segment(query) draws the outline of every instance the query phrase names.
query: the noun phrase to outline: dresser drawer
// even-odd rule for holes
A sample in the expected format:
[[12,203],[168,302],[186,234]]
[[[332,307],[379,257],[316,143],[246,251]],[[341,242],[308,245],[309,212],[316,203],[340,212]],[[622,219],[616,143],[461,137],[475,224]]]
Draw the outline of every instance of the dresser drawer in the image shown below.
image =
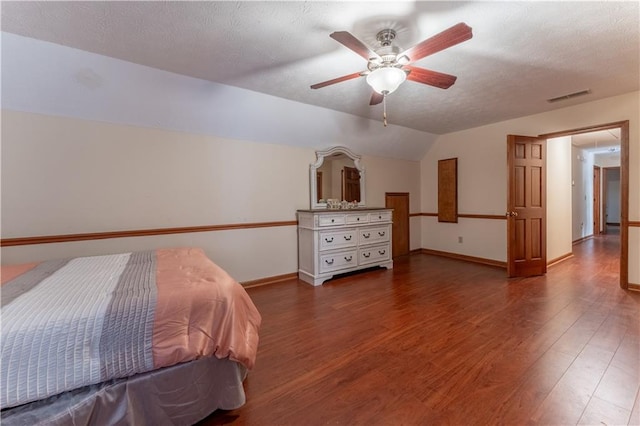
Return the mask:
[[343,215],[320,215],[318,219],[318,225],[321,226],[331,226],[344,225],[345,223],[345,216]]
[[321,273],[333,271],[355,267],[358,263],[358,251],[354,249],[350,251],[345,251],[337,253],[332,253],[320,255],[320,263],[319,268]]
[[320,251],[333,249],[347,247],[354,247],[357,243],[357,235],[356,230],[352,229],[351,230],[327,232],[319,232],[319,247]]
[[349,224],[353,224],[368,223],[369,221],[369,214],[364,214],[360,213],[362,214],[347,214],[346,217],[346,223]]
[[370,228],[358,229],[359,236],[359,244],[369,244],[385,242],[389,241],[389,225],[385,226]]
[[374,212],[370,213],[369,217],[369,221],[372,222],[390,222],[392,219],[392,212],[390,211],[386,211],[382,212]]
[[390,244],[385,244],[383,245],[373,246],[359,249],[359,263],[360,265],[372,263],[376,263],[382,261],[389,260],[391,255]]

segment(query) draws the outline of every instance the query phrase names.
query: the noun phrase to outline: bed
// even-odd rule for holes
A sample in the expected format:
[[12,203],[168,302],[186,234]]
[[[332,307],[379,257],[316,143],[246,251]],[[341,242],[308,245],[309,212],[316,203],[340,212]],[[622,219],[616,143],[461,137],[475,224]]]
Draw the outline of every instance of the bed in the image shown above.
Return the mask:
[[189,425],[197,422],[217,409],[234,409],[245,403],[242,381],[255,362],[261,317],[243,287],[212,261],[198,248],[177,248],[76,258],[2,267],[2,320],[0,380],[0,400],[2,424],[82,424]]

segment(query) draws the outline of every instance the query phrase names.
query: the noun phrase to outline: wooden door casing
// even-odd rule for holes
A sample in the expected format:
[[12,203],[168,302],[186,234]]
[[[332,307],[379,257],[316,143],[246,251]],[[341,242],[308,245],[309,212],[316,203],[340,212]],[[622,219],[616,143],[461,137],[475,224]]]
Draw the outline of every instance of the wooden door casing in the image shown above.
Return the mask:
[[535,137],[512,135],[508,135],[508,170],[507,231],[507,265],[509,277],[525,277],[546,274],[546,260],[546,140]]
[[410,250],[410,235],[409,212],[409,193],[395,193],[385,193],[385,207],[393,209],[392,238],[392,254],[393,258],[409,254]]
[[597,236],[601,233],[601,214],[600,216],[601,208],[600,186],[601,184],[601,168],[598,166],[594,166],[593,175],[593,217],[594,219],[593,234]]

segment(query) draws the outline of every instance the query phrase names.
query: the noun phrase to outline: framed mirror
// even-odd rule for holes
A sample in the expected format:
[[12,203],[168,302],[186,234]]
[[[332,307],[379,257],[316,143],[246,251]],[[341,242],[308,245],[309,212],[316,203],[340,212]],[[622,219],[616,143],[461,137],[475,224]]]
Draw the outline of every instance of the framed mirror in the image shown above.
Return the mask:
[[360,163],[361,157],[353,153],[345,147],[333,147],[323,151],[316,151],[317,161],[310,166],[310,203],[311,209],[327,208],[327,199],[335,199],[342,201],[357,202],[359,207],[365,207],[365,169]]

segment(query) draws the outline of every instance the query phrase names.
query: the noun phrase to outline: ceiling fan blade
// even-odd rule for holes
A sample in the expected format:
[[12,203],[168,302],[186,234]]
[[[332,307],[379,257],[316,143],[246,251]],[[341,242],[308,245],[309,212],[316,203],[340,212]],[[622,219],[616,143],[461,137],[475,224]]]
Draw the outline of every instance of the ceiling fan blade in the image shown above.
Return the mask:
[[354,36],[346,31],[338,31],[331,34],[330,33],[330,37],[337,41],[364,58],[367,62],[370,58],[379,58],[379,55],[373,51],[363,43]]
[[310,86],[312,90],[313,89],[317,89],[325,87],[334,84],[356,78],[361,76],[362,72],[357,72],[347,75],[343,76],[330,80],[315,84]]
[[459,23],[450,28],[423,41],[401,53],[399,56],[405,55],[413,62],[432,54],[453,46],[469,39],[472,38],[472,29],[464,23]]
[[438,72],[418,67],[408,65],[402,68],[411,72],[407,75],[407,79],[413,81],[429,85],[443,89],[447,89],[456,82],[457,77],[455,76]]
[[383,95],[373,91],[371,98],[370,103],[371,106],[379,104],[383,101],[384,97]]

